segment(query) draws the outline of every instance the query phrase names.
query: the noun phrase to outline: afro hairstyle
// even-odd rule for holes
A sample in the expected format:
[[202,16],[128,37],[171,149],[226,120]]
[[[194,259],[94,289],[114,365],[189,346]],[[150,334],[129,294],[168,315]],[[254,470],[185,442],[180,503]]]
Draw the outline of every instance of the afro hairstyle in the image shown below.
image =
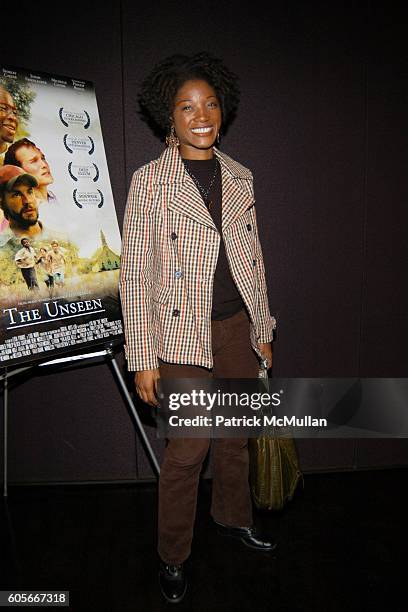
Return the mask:
[[222,117],[222,129],[224,133],[235,117],[239,102],[240,91],[238,85],[238,77],[227,68],[220,59],[216,58],[205,52],[201,52],[190,56],[177,54],[169,57],[156,64],[147,77],[143,80],[138,98],[141,116],[162,140],[170,130],[175,96],[180,87],[188,80],[205,80],[215,91],[221,105]]

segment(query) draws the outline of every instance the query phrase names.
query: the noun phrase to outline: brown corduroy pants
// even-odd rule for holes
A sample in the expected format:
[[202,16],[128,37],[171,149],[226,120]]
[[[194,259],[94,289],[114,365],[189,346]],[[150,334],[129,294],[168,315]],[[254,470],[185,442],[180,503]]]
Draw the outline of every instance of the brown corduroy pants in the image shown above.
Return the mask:
[[[184,562],[190,554],[196,510],[198,484],[202,465],[210,446],[211,439],[199,439],[173,438],[168,439],[159,480],[158,545],[158,551],[162,560],[169,564],[178,564]],[[252,525],[252,507],[248,476],[249,469],[247,439],[240,438],[212,439],[213,473],[211,515],[216,521],[227,525],[247,527]],[[160,360],[160,374],[162,378],[198,378],[203,377],[226,378],[257,378],[259,367],[259,361],[250,344],[248,315],[244,309],[230,318],[220,321],[212,320],[212,344],[214,367],[210,370],[199,366],[172,364]]]

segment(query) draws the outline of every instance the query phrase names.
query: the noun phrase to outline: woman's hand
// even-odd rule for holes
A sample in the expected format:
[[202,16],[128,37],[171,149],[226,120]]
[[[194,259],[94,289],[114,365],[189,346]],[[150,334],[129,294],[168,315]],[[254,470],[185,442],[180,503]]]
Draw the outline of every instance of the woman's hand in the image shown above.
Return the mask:
[[267,343],[258,343],[258,346],[262,355],[263,359],[267,359],[268,364],[267,367],[268,369],[272,367],[272,346],[271,342]]
[[157,369],[145,370],[136,372],[134,380],[135,382],[136,391],[142,400],[146,403],[152,406],[158,406],[158,401],[156,396],[157,390],[157,381],[160,377],[160,373],[158,367]]

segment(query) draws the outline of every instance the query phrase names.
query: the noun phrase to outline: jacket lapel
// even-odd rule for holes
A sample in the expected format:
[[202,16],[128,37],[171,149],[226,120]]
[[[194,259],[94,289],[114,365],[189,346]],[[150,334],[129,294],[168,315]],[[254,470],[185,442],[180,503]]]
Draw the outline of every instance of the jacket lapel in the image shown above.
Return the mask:
[[[186,171],[177,147],[168,147],[162,154],[158,160],[155,182],[165,188],[167,207],[177,213],[191,218],[195,221],[212,228],[217,229],[211,216],[194,182]],[[223,233],[229,225],[248,208],[254,203],[252,188],[252,174],[242,166],[214,147],[215,154],[220,163],[221,170],[223,199],[222,222]]]
[[252,175],[250,171],[239,164],[225,154],[219,151],[214,147],[215,154],[220,163],[222,174],[222,189],[223,195],[222,226],[223,232],[241,215],[250,207],[254,204],[253,187]]
[[156,183],[161,184],[165,190],[167,207],[178,214],[186,216],[191,218],[195,221],[211,227],[216,230],[216,227],[210,214],[194,182],[186,171],[177,147],[168,147],[162,154],[158,161],[158,167],[156,177]]

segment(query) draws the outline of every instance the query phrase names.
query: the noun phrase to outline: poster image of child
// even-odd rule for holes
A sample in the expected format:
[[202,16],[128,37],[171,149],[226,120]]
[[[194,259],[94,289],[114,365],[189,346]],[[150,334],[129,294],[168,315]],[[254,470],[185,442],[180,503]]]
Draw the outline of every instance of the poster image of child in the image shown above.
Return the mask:
[[41,247],[39,250],[39,254],[36,260],[36,264],[39,270],[43,280],[49,292],[51,298],[53,294],[54,284],[54,278],[51,272],[51,263],[49,259],[49,253],[46,247]]
[[29,290],[31,291],[39,289],[38,283],[36,275],[35,264],[36,254],[35,250],[31,245],[29,239],[25,237],[21,239],[22,248],[15,254],[15,262],[20,270]]
[[47,257],[50,268],[50,271],[53,277],[54,283],[57,287],[64,287],[64,278],[66,261],[63,253],[57,241],[55,240],[51,242],[51,249],[49,252]]

